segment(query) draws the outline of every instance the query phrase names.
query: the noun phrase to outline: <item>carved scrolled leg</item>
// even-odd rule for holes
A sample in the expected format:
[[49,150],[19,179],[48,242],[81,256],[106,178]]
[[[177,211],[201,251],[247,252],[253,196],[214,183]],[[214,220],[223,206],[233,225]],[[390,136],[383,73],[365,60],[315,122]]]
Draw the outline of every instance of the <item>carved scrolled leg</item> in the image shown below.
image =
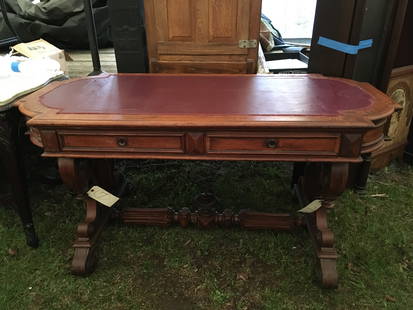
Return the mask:
[[327,209],[323,206],[318,210],[311,214],[306,215],[306,221],[308,230],[314,242],[317,258],[319,262],[321,283],[323,287],[329,288],[333,288],[337,287],[338,281],[338,277],[336,267],[336,261],[338,256],[335,248],[334,247],[334,233],[328,228],[327,219]]
[[88,184],[89,178],[88,174],[87,167],[81,166],[81,161],[70,158],[58,158],[58,164],[59,172],[62,180],[67,187],[73,192],[78,195],[82,194],[86,191]]
[[[85,221],[78,225],[76,235],[76,240],[73,245],[75,251],[73,257],[71,270],[73,274],[80,275],[86,275],[91,273],[94,269],[97,261],[96,248],[100,235],[106,223],[110,217],[111,209],[101,205],[91,198],[84,196],[84,200],[86,211]],[[79,161],[72,159],[63,158],[58,160],[59,169],[63,181],[77,194],[84,194],[90,184],[90,180],[95,185],[99,185],[110,191],[113,180],[112,173],[112,166],[110,161],[104,160],[95,160],[89,163],[91,167],[84,165],[80,165]]]
[[314,212],[305,216],[307,227],[310,234],[314,242],[317,257],[320,266],[321,280],[322,287],[333,288],[337,287],[338,281],[338,277],[336,268],[337,252],[334,246],[334,235],[328,226],[327,214],[329,209],[334,207],[334,200],[345,190],[347,183],[349,165],[345,163],[339,163],[323,164],[318,163],[316,164],[309,164],[306,169],[306,173],[302,182],[302,189],[308,202],[314,199],[322,199],[322,204],[321,208]]
[[73,274],[80,275],[86,275],[91,273],[94,269],[97,261],[96,250],[96,246],[100,235],[110,215],[110,209],[100,205],[94,200],[90,198],[85,198],[86,213],[86,217],[83,223],[79,224],[77,230],[77,238],[73,245],[75,252],[73,257],[71,270]]

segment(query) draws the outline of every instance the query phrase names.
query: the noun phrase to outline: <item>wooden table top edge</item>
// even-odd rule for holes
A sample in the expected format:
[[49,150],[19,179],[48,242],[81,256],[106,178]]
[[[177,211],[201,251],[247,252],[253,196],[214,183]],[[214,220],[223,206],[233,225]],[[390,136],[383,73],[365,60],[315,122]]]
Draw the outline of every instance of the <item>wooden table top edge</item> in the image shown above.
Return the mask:
[[[232,115],[230,119],[225,115],[198,115],[194,114],[178,115],[134,115],[89,113],[91,114],[67,114],[59,113],[59,110],[46,107],[39,101],[39,97],[62,85],[84,79],[92,79],[108,77],[113,74],[104,74],[97,77],[84,77],[58,82],[54,82],[43,88],[15,102],[21,113],[30,118],[29,125],[36,126],[58,125],[83,126],[88,124],[92,126],[110,126],[133,127],[138,125],[142,127],[151,126],[164,126],[168,127],[188,125],[193,121],[190,127],[206,127],[212,123],[216,126],[231,127],[241,126],[262,127],[288,127],[296,125],[296,122],[300,122],[300,126],[307,127],[335,127],[339,128],[354,127],[374,128],[374,121],[390,116],[398,107],[390,98],[369,84],[340,78],[332,78],[319,75],[279,75],[269,78],[312,78],[338,80],[361,88],[373,96],[377,100],[365,108],[339,112],[339,115]],[[118,74],[128,76],[183,76],[178,74]],[[203,74],[191,74],[186,76],[211,76]],[[244,74],[234,76],[252,76]]]

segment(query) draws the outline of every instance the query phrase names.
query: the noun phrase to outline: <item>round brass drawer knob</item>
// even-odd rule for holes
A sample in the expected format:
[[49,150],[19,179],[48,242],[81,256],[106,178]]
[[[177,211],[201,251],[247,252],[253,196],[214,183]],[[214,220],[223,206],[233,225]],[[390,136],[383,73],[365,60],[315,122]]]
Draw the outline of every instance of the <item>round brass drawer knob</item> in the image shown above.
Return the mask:
[[118,146],[123,147],[127,146],[127,139],[125,138],[118,138],[117,141]]
[[266,146],[269,148],[276,148],[278,145],[278,141],[275,139],[268,139],[266,142]]

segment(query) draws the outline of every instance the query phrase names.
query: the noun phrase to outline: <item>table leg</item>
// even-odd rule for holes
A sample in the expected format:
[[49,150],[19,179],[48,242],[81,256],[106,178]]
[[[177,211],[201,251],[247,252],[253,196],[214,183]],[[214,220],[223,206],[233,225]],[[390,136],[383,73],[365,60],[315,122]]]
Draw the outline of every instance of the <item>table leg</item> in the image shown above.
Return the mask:
[[27,245],[34,248],[38,247],[39,241],[36,233],[34,227],[27,188],[24,164],[21,154],[19,150],[17,130],[18,118],[14,111],[9,111],[0,114],[0,161],[3,165],[7,179],[7,181],[11,186],[11,190],[17,213],[18,213],[22,222]]
[[328,228],[326,207],[322,206],[320,209],[313,213],[305,216],[306,220],[307,228],[314,242],[316,253],[320,268],[320,276],[322,285],[327,288],[333,288],[337,287],[338,281],[338,276],[336,268],[336,263],[338,256],[335,248],[334,247],[334,233]]
[[355,184],[355,189],[360,192],[362,192],[366,190],[370,170],[372,158],[371,160],[371,153],[367,153],[369,154],[365,154],[362,156],[363,160],[358,169],[358,175]]
[[345,163],[313,163],[307,164],[304,175],[300,180],[300,193],[304,202],[308,202],[314,199],[322,199],[322,207],[313,213],[307,214],[305,217],[308,230],[314,242],[317,258],[319,262],[321,274],[321,282],[324,287],[329,288],[337,287],[338,281],[338,277],[336,267],[337,253],[334,247],[334,233],[329,229],[327,215],[328,209],[334,207],[334,201],[346,188],[348,175],[349,165]]
[[302,177],[304,173],[306,164],[305,162],[294,162],[293,165],[293,170],[291,182],[291,187],[294,188],[295,184],[297,184],[300,177]]
[[[86,211],[86,216],[84,221],[77,228],[76,239],[73,245],[75,251],[73,257],[71,270],[73,274],[80,275],[85,275],[90,274],[94,270],[97,261],[96,248],[101,233],[111,214],[111,209],[100,205],[98,202],[85,196],[84,200]],[[84,194],[91,183],[101,186],[107,190],[111,190],[113,186],[112,163],[110,160],[97,160],[89,161],[87,165],[82,166],[80,161],[74,159],[60,158],[58,161],[59,169],[62,179],[68,187],[72,189],[77,194]]]

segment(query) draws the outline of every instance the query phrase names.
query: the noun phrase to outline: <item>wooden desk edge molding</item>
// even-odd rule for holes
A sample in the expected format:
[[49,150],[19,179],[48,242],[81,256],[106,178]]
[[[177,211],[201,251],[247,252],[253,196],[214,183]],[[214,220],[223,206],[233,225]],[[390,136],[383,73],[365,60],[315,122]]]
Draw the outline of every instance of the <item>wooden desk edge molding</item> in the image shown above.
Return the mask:
[[[244,211],[236,215],[230,210],[217,212],[208,201],[200,201],[201,210],[140,209],[132,208],[121,211],[120,216],[126,223],[166,226],[177,223],[184,227],[193,224],[201,227],[234,225],[250,229],[273,229],[290,230],[305,223],[314,241],[317,256],[321,269],[321,283],[326,287],[336,287],[338,279],[336,268],[337,253],[334,247],[334,236],[327,223],[327,209],[332,208],[336,199],[347,187],[349,164],[361,162],[363,157],[380,148],[383,142],[383,131],[387,120],[397,107],[388,97],[368,84],[337,78],[328,78],[318,75],[259,76],[245,75],[196,75],[120,74],[76,79],[52,84],[19,101],[19,109],[27,118],[32,142],[44,149],[44,156],[57,157],[62,180],[74,191],[83,195],[91,185],[99,185],[108,190],[114,186],[112,159],[126,158],[137,159],[286,161],[295,163],[292,182],[303,204],[320,198],[322,205],[317,211],[302,216]],[[111,211],[86,197],[86,219],[78,226],[72,270],[76,274],[92,273],[96,260],[96,243]]]

